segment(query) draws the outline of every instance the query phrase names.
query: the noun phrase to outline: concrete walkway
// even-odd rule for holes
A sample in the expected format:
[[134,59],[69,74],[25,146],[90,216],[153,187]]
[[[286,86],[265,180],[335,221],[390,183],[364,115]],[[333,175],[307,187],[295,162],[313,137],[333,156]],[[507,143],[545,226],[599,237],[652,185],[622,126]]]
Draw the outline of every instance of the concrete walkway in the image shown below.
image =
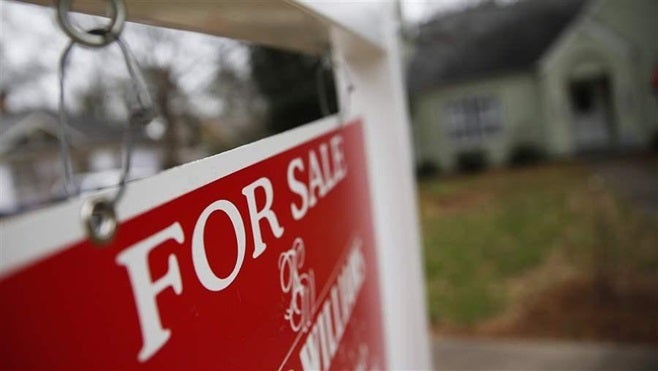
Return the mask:
[[623,371],[628,370],[658,370],[658,347],[569,342],[472,340],[435,339],[433,343],[433,353],[435,370],[528,370],[533,371],[556,370],[572,371],[579,370]]

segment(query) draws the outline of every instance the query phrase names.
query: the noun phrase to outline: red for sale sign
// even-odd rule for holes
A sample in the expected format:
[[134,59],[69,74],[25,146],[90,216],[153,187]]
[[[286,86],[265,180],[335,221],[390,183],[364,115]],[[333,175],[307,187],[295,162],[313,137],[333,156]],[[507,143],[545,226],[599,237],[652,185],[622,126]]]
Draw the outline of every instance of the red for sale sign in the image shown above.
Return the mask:
[[[102,249],[82,240],[4,276],[0,282],[0,351],[2,368],[105,368],[268,369],[291,370],[369,369],[385,367],[376,262],[361,122],[356,121],[215,180],[122,222],[114,242]],[[184,166],[176,174],[186,177]]]

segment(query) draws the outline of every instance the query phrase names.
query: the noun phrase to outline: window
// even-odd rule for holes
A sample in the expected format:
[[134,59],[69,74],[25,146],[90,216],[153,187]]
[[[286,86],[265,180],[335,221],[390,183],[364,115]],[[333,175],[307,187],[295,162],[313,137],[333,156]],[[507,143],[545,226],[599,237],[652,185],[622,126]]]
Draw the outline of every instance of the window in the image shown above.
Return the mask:
[[447,104],[445,109],[447,130],[448,136],[452,139],[465,142],[481,141],[492,136],[501,130],[501,113],[499,101],[493,97],[479,96],[473,96],[453,101]]

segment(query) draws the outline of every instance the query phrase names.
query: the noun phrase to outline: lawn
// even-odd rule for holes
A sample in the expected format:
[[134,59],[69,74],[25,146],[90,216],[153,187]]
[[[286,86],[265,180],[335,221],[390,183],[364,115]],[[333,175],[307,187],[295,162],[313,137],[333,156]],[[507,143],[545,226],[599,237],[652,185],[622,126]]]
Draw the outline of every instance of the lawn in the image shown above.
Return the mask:
[[[655,304],[658,311],[658,221],[642,215],[627,205],[583,166],[577,163],[567,163],[520,169],[496,170],[477,175],[443,177],[420,182],[419,188],[429,309],[431,321],[436,331],[445,332],[549,336],[554,337],[588,337],[646,341],[658,336],[658,324],[654,315],[644,313]],[[655,328],[620,335],[611,327],[620,315],[637,317]],[[589,317],[588,311],[602,314],[604,323],[577,323],[573,316]]]

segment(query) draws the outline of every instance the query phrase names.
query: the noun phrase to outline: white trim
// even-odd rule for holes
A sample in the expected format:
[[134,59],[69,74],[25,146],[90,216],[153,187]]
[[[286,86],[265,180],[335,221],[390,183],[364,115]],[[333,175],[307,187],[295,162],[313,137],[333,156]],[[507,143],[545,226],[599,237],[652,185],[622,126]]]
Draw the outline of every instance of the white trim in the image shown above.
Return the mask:
[[634,44],[607,24],[600,20],[592,17],[587,19],[583,22],[584,32],[603,43],[607,49],[615,51],[623,57],[630,58],[633,56],[633,51],[638,49]]
[[377,2],[357,1],[349,1],[345,2],[333,1],[301,0],[285,0],[298,7],[299,7],[315,16],[320,16],[326,23],[334,25],[357,36],[368,44],[383,49],[382,34],[380,28],[372,26],[378,24],[382,21],[381,13],[382,7]]
[[[244,168],[292,148],[339,127],[338,117],[331,116],[300,127],[281,134],[275,135],[211,157],[173,168],[151,177],[130,183],[123,198],[117,206],[118,220],[123,221],[130,219],[155,207]],[[68,248],[72,244],[85,238],[85,234],[78,215],[87,196],[73,198],[60,204],[0,221],[0,279],[26,266],[30,265]],[[211,174],[208,169],[215,170]]]
[[560,50],[567,41],[574,33],[578,28],[582,26],[586,19],[596,12],[598,12],[602,5],[600,0],[593,0],[582,9],[581,9],[580,14],[573,19],[567,27],[563,29],[559,36],[558,36],[546,50],[540,58],[537,64],[540,68],[542,68],[550,63],[549,61],[553,59],[555,54]]
[[[151,23],[237,38],[264,44],[318,53],[326,52],[330,42],[332,51],[342,55],[354,81],[355,90],[350,99],[350,110],[363,116],[367,167],[378,261],[383,324],[388,369],[431,369],[431,364],[421,248],[413,165],[411,130],[408,119],[398,38],[400,28],[396,4],[393,0],[368,1],[348,0],[339,8],[319,0],[276,0],[259,2],[260,6],[273,5],[259,10],[250,1],[192,1],[208,7],[198,6],[194,12],[179,12],[190,4],[166,0],[154,2],[132,0],[131,20],[147,20]],[[179,168],[131,185],[119,210],[120,219],[124,220],[160,203],[291,147],[308,138],[329,131],[336,122],[334,118],[211,158]],[[62,223],[65,227],[49,225],[48,220],[77,220],[81,201],[74,200],[53,208],[0,224],[0,276],[11,270],[60,250],[68,243],[84,236],[78,222]],[[207,163],[212,163],[216,173],[206,174]],[[25,0],[31,2],[50,5],[51,0]],[[27,243],[39,246],[52,246],[40,250],[27,247]],[[345,94],[341,93],[341,104],[347,101]],[[147,198],[138,198],[136,194],[147,194]],[[161,183],[167,183],[167,189],[162,189]],[[104,10],[96,4],[96,12]],[[225,16],[239,13],[240,17]]]
[[[366,45],[379,50],[383,49],[382,36],[377,26],[381,21],[381,0],[377,1],[348,0],[344,1],[310,0],[214,0],[191,0],[183,2],[175,0],[154,0],[150,1],[130,0],[127,4],[129,21],[164,27],[174,28],[231,38],[307,53],[323,54],[330,42],[329,31],[332,26],[338,26]],[[105,9],[102,1],[81,1],[77,10],[87,14],[105,15]],[[54,4],[52,0],[18,0],[24,2],[50,7]]]
[[[357,112],[363,117],[367,168],[376,244],[383,327],[388,369],[406,369],[423,370],[432,369],[429,344],[429,326],[424,285],[422,257],[415,180],[413,172],[413,158],[411,132],[404,92],[403,69],[399,46],[399,24],[395,18],[395,2],[381,1],[380,5],[382,13],[382,22],[370,26],[380,28],[385,53],[373,52],[368,48],[361,47],[350,34],[337,27],[332,30],[333,51],[341,55],[349,68],[354,90],[350,98],[349,110]],[[338,78],[339,91],[345,91],[346,82],[339,73],[334,73]]]

